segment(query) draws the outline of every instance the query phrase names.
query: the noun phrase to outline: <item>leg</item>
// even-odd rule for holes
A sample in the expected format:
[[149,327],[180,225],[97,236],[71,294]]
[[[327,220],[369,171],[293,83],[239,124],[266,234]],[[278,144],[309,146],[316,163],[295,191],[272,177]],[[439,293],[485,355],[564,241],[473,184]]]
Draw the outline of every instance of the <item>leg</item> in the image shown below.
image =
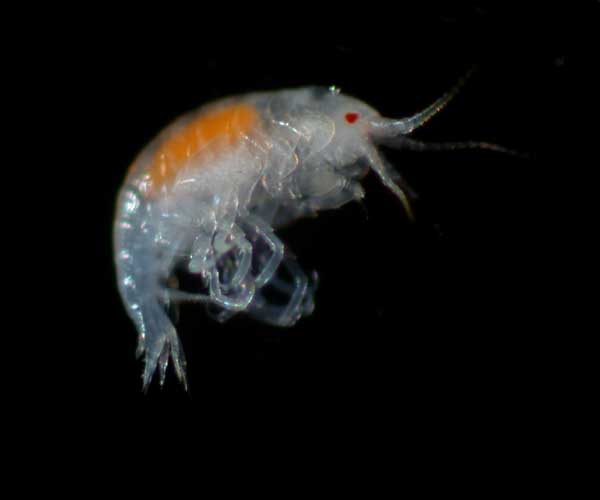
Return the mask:
[[[313,296],[316,288],[316,274],[310,282],[293,257],[287,257],[283,262],[282,267],[291,275],[291,282],[285,280],[279,276],[274,276],[263,289],[257,292],[251,305],[249,313],[260,321],[276,326],[292,326],[303,316],[311,314],[314,308]],[[274,303],[265,296],[271,288],[288,299],[282,306]]]
[[253,248],[243,232],[238,226],[233,226],[230,232],[226,234],[220,230],[215,236],[213,242],[214,253],[221,256],[216,258],[216,266],[219,276],[222,289],[225,291],[233,290],[242,285],[248,274],[252,261]]
[[[232,261],[226,261],[220,271],[217,258],[217,264],[211,271],[209,282],[209,290],[214,303],[229,311],[239,311],[247,309],[254,297],[255,290],[260,288],[264,285],[273,277],[283,258],[284,248],[283,243],[276,237],[271,228],[258,217],[247,214],[239,224],[246,227],[246,233],[236,225],[228,236],[234,239],[229,243],[224,239],[215,242],[216,253],[222,253],[224,257],[235,246],[238,250],[238,257]],[[267,256],[259,247],[261,240],[268,248],[271,254]],[[254,255],[258,264],[258,269],[255,274],[251,268]],[[223,321],[230,315],[218,314],[217,319]],[[230,296],[231,291],[239,293]],[[225,280],[220,280],[221,272]],[[236,270],[232,272],[231,268]]]
[[[236,243],[229,243],[230,247],[237,244],[240,250],[239,265],[230,260],[223,263],[220,272],[219,268],[211,274],[210,281],[213,290],[219,290],[219,282],[224,292],[232,291],[243,286],[251,287],[252,291],[259,289],[272,279],[283,258],[284,250],[284,245],[275,235],[270,227],[259,217],[247,215],[239,225],[244,228],[244,233],[239,232]],[[212,300],[212,295],[183,296],[180,292],[177,296],[181,299],[206,302],[208,314],[218,322],[224,322],[231,318],[239,311],[247,309],[248,303],[245,299],[238,306],[234,307],[223,300],[223,294],[216,294],[220,301]],[[215,246],[227,249],[227,239],[220,239]],[[254,293],[245,295],[246,299],[251,301],[254,297]],[[255,268],[251,270],[253,258],[255,262]],[[222,284],[221,277],[225,278]]]
[[196,293],[167,288],[164,289],[164,294],[165,300],[174,303],[188,302],[212,304],[222,307],[227,310],[232,311],[242,311],[246,309],[252,300],[254,294],[255,288],[254,284],[251,280],[247,280],[235,288],[229,287],[224,287],[220,280],[220,272],[216,269],[212,269],[209,273],[208,277],[209,287],[209,293]]
[[218,231],[211,237],[207,246],[203,247],[203,251],[199,260],[188,267],[188,271],[201,276],[208,290],[202,293],[169,289],[165,290],[166,298],[173,302],[199,302],[216,305],[230,311],[238,311],[245,310],[252,299],[255,287],[250,274],[253,250],[252,246],[241,229],[237,226],[233,226],[229,232]]
[[399,174],[385,162],[374,146],[369,146],[365,151],[366,158],[373,171],[378,175],[384,186],[391,190],[401,201],[410,220],[414,222],[414,216],[409,199],[404,189],[394,182],[395,177],[397,179]]
[[[283,258],[284,252],[284,245],[274,233],[272,229],[259,218],[248,214],[244,222],[247,227],[253,231],[256,236],[253,240],[256,260],[258,261],[259,270],[255,278],[256,289],[260,288],[272,278],[280,264]],[[257,248],[259,239],[262,239],[269,248],[271,255],[267,258],[262,251],[261,253]]]

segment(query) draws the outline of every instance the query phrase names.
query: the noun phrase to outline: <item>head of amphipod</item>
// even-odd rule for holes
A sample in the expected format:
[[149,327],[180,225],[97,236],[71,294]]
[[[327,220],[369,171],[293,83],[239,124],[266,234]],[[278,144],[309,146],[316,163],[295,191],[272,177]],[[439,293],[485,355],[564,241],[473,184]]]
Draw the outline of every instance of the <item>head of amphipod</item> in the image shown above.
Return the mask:
[[[386,118],[366,103],[332,88],[306,88],[246,95],[220,102],[174,123],[141,153],[120,192],[115,229],[115,258],[120,293],[139,334],[138,353],[145,358],[144,387],[148,386],[157,367],[162,383],[170,359],[180,380],[185,381],[185,367],[183,351],[169,313],[182,301],[202,303],[213,317],[222,322],[241,311],[274,326],[290,326],[313,311],[316,274],[307,275],[275,232],[282,225],[325,209],[335,208],[365,195],[359,182],[369,167],[400,200],[411,218],[412,212],[400,176],[379,152],[378,145],[423,149],[475,147],[505,151],[498,146],[477,142],[424,144],[408,136],[440,111],[457,92],[464,79],[455,88],[418,113],[401,119]],[[178,268],[197,278],[193,289],[183,289],[175,275]]]
[[466,76],[452,89],[423,110],[411,116],[398,119],[385,118],[375,109],[357,98],[344,94],[334,87],[326,88],[308,88],[283,92],[273,98],[269,108],[272,120],[279,127],[283,125],[295,133],[294,151],[301,166],[293,174],[294,186],[298,199],[307,200],[314,210],[337,207],[353,199],[360,199],[364,194],[359,181],[370,167],[381,180],[402,202],[409,217],[412,218],[412,211],[400,176],[379,152],[378,146],[383,145],[397,148],[426,149],[453,149],[467,147],[503,149],[490,144],[465,142],[460,143],[426,144],[410,138],[410,133],[424,124],[447,105],[465,81]]

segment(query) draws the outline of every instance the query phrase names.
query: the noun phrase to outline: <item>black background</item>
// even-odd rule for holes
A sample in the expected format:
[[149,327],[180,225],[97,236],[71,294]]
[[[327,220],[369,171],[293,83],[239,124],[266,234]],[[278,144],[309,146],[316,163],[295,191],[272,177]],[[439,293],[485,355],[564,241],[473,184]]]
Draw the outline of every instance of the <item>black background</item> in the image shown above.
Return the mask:
[[[48,393],[76,407],[88,403],[117,412],[132,404],[196,408],[202,415],[225,414],[280,424],[301,415],[310,420],[324,418],[332,409],[338,421],[364,414],[376,421],[404,419],[433,428],[453,422],[476,426],[486,422],[526,422],[529,412],[563,387],[569,353],[562,350],[564,333],[548,327],[559,320],[558,310],[550,306],[558,270],[552,249],[568,229],[567,215],[555,190],[572,160],[565,143],[578,69],[591,63],[578,36],[586,34],[589,13],[546,6],[538,9],[473,2],[454,7],[423,3],[418,7],[345,7],[333,13],[291,6],[264,15],[232,7],[232,12],[151,12],[153,19],[96,12],[52,31],[49,46],[39,45],[43,61],[33,69],[46,84],[60,141],[54,143],[55,158],[63,158],[58,181],[64,191],[51,202],[61,215],[59,223],[38,222],[45,237],[56,240],[54,265],[38,270],[40,283],[54,282],[45,320],[52,328],[36,346],[45,374],[32,386],[32,398]],[[424,141],[477,140],[492,142],[532,155],[529,160],[485,151],[428,152],[385,151],[418,195],[415,224],[408,222],[399,202],[369,174],[364,205],[352,204],[279,232],[306,270],[318,270],[321,279],[314,314],[290,329],[274,329],[239,315],[222,326],[207,318],[201,308],[185,307],[178,327],[187,355],[190,391],[185,394],[171,371],[162,390],[155,381],[146,396],[141,391],[142,363],[134,358],[136,335],[117,294],[112,257],[112,227],[116,194],[128,167],[138,151],[167,123],[190,109],[225,95],[305,85],[334,85],[374,106],[385,116],[402,117],[422,109],[448,89],[475,63],[479,68],[455,100],[414,136]]]

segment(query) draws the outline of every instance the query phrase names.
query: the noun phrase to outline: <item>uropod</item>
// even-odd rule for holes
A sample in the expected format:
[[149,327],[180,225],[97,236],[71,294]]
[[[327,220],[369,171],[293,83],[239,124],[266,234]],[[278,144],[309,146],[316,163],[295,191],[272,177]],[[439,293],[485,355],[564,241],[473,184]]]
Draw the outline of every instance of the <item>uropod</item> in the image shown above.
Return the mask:
[[[311,87],[249,94],[217,101],[177,119],[144,148],[133,162],[118,196],[114,230],[114,249],[119,292],[138,333],[137,355],[144,357],[143,386],[146,390],[158,366],[162,385],[170,359],[178,377],[186,387],[185,356],[168,310],[182,302],[204,303],[211,316],[222,322],[239,313],[246,313],[260,321],[276,326],[290,326],[313,311],[317,275],[307,276],[274,231],[280,227],[299,218],[315,215],[318,211],[336,208],[365,196],[360,181],[370,168],[401,202],[411,218],[412,212],[400,174],[380,154],[378,145],[424,150],[429,149],[475,147],[506,151],[499,146],[478,142],[424,144],[407,136],[430,119],[450,101],[465,80],[466,76],[450,91],[418,113],[402,119],[386,119],[366,103],[331,88]],[[177,268],[196,278],[199,286],[189,290],[178,285]],[[280,300],[272,300],[274,292]]]

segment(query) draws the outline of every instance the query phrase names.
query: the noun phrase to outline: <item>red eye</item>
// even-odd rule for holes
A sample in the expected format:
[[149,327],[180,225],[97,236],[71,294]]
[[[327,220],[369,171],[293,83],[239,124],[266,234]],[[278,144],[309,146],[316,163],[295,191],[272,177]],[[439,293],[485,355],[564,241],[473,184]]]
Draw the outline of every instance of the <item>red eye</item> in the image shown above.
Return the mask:
[[345,118],[347,122],[352,124],[352,123],[356,122],[359,117],[359,114],[357,113],[347,113],[345,116]]

